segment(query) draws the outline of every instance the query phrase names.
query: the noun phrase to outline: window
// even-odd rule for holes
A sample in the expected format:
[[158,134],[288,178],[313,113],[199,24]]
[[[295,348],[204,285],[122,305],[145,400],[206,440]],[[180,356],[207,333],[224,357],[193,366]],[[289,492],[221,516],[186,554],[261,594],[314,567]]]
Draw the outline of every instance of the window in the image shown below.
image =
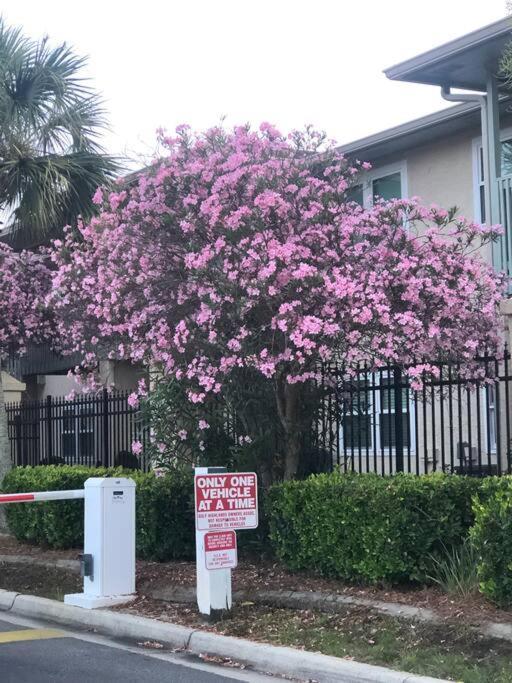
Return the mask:
[[[378,453],[385,449],[387,453],[396,447],[395,408],[395,389],[394,380],[387,371],[380,373],[371,373],[355,380],[347,380],[343,399],[341,427],[343,448],[349,450],[374,451]],[[401,392],[402,424],[402,441],[404,449],[412,449],[414,441],[412,437],[413,415],[413,406],[412,395],[408,387],[402,387]]]
[[372,416],[371,387],[370,380],[365,378],[349,382],[345,393],[342,420],[343,440],[346,448],[353,449],[370,449],[373,447],[372,440]]
[[[485,192],[485,184],[484,161],[483,149],[480,143],[477,147],[476,170],[478,205],[475,215],[480,217],[479,219],[481,223],[485,223],[486,219]],[[512,176],[512,139],[508,138],[501,142],[501,176]]]
[[[394,448],[396,444],[395,405],[395,391],[393,379],[386,377],[380,380],[380,412],[379,416],[380,429],[379,433],[381,447],[387,449]],[[410,425],[410,409],[409,390],[406,388],[402,388],[401,394],[402,428],[402,442],[404,448],[408,448],[409,443]]]
[[92,458],[94,454],[94,418],[92,415],[92,407],[85,405],[81,406],[73,405],[64,407],[63,413],[62,432],[62,454],[65,460],[73,462],[78,461],[82,462]]
[[406,187],[406,173],[405,162],[401,164],[378,168],[361,175],[363,182],[353,186],[347,192],[347,200],[356,202],[362,206],[370,207],[377,198],[388,200],[407,196]]

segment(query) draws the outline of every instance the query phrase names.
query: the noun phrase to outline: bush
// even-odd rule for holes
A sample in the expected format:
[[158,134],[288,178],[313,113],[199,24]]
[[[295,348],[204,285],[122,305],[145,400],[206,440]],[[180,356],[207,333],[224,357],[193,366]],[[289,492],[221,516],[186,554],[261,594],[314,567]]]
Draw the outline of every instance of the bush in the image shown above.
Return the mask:
[[[88,477],[121,476],[133,478],[137,482],[136,497],[137,556],[141,558],[161,561],[173,559],[193,559],[195,554],[193,477],[190,471],[176,470],[157,478],[151,473],[142,473],[131,470],[95,468],[76,466],[43,466],[39,467],[22,467],[11,470],[4,479],[2,490],[7,493],[13,492],[74,489],[81,489]],[[7,506],[6,511],[9,528],[17,539],[43,545],[52,548],[83,547],[83,500],[39,503],[27,503]]]
[[267,513],[272,546],[278,557],[292,570],[308,569],[344,579],[377,582],[425,581],[432,570],[432,558],[463,542],[473,521],[472,498],[482,484],[474,478],[440,474],[419,476],[400,474],[389,478],[373,474],[347,474],[334,473],[315,475],[303,481],[291,481],[271,487],[267,501]]
[[445,551],[444,556],[432,558],[434,565],[433,574],[429,578],[441,588],[446,594],[461,597],[465,599],[477,593],[479,588],[478,573],[478,555],[475,547],[469,536],[462,544]]
[[487,597],[500,606],[504,607],[512,605],[512,477],[505,476],[488,480],[482,485],[481,495],[474,500],[475,524],[471,531],[471,537],[478,555],[478,574],[480,590]]

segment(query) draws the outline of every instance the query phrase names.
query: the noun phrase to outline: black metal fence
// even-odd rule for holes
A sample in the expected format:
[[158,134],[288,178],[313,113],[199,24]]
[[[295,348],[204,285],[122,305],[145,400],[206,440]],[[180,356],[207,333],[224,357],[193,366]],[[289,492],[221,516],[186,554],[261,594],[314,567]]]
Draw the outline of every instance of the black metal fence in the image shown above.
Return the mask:
[[345,470],[386,474],[402,471],[418,474],[435,471],[469,474],[479,476],[512,472],[512,453],[511,434],[512,420],[510,354],[507,348],[502,358],[486,356],[477,359],[477,372],[486,377],[493,376],[492,381],[461,378],[459,364],[437,364],[439,377],[425,381],[421,389],[415,391],[407,374],[392,366],[373,371],[364,364],[347,371],[343,366],[326,366],[321,384],[325,391],[313,428],[315,451],[325,470],[337,465]]
[[[506,349],[502,358],[484,356],[475,361],[483,377],[493,376],[493,381],[462,379],[458,364],[438,364],[438,378],[427,380],[419,390],[414,389],[408,374],[393,366],[374,371],[363,364],[348,370],[340,365],[325,366],[320,386],[322,397],[312,418],[312,446],[308,471],[327,471],[337,466],[345,470],[386,474],[402,471],[418,474],[435,471],[469,474],[479,476],[512,472],[512,377],[510,373],[511,355]],[[100,395],[87,395],[71,400],[49,397],[44,401],[7,405],[10,445],[13,462],[22,465],[61,463],[110,466],[119,465],[147,468],[150,463],[131,454],[131,443],[138,440],[145,446],[149,440],[149,429],[138,411],[128,405],[128,394],[103,391]]]
[[145,446],[149,437],[149,430],[142,420],[140,413],[128,404],[128,393],[110,393],[105,390],[99,395],[86,395],[70,400],[48,396],[44,401],[27,401],[17,404],[7,404],[8,428],[12,462],[19,465],[56,464],[78,464],[92,466],[122,466],[147,469],[149,463],[135,457],[131,451],[132,442],[139,441]]

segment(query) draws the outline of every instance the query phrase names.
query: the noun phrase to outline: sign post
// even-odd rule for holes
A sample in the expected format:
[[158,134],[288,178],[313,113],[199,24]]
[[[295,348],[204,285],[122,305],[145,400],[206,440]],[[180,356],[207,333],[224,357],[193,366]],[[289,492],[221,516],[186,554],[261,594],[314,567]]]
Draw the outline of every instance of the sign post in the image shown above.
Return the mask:
[[224,467],[203,467],[195,469],[196,567],[197,589],[197,602],[200,613],[210,619],[217,619],[232,608],[231,571],[237,564],[236,529],[255,529],[258,524],[257,479],[255,473],[228,473]]

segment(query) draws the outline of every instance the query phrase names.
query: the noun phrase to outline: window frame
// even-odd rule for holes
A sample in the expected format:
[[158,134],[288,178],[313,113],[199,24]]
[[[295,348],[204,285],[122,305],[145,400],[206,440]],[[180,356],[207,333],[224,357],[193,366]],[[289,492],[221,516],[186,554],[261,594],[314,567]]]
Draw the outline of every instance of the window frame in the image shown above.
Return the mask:
[[355,183],[362,186],[363,204],[363,208],[372,208],[374,196],[373,194],[373,182],[396,173],[400,173],[401,191],[401,197],[398,199],[404,199],[408,197],[407,174],[407,163],[404,159],[400,161],[392,163],[386,165],[373,168],[368,171],[362,171],[358,177],[359,182]]
[[[369,408],[369,433],[371,437],[371,446],[357,446],[345,445],[343,419],[342,415],[339,426],[339,441],[341,450],[351,455],[363,453],[375,454],[379,457],[387,457],[396,455],[396,447],[382,444],[381,421],[381,415],[393,415],[395,411],[385,410],[382,404],[382,392],[387,390],[381,384],[381,380],[392,380],[391,373],[387,370],[378,371],[361,374],[357,381],[364,381],[367,377],[374,378],[374,389],[367,390],[368,397],[367,404]],[[409,426],[408,432],[410,443],[408,448],[404,443],[404,451],[412,455],[416,453],[415,406],[412,388],[408,389],[408,409],[404,416],[408,416]],[[346,416],[354,416],[351,412]]]
[[[483,152],[482,136],[479,136],[472,139],[472,160],[473,182],[473,205],[474,221],[486,224],[482,220],[481,188],[485,186],[485,179],[481,180],[481,156]],[[512,126],[500,129],[500,144],[512,140]]]

